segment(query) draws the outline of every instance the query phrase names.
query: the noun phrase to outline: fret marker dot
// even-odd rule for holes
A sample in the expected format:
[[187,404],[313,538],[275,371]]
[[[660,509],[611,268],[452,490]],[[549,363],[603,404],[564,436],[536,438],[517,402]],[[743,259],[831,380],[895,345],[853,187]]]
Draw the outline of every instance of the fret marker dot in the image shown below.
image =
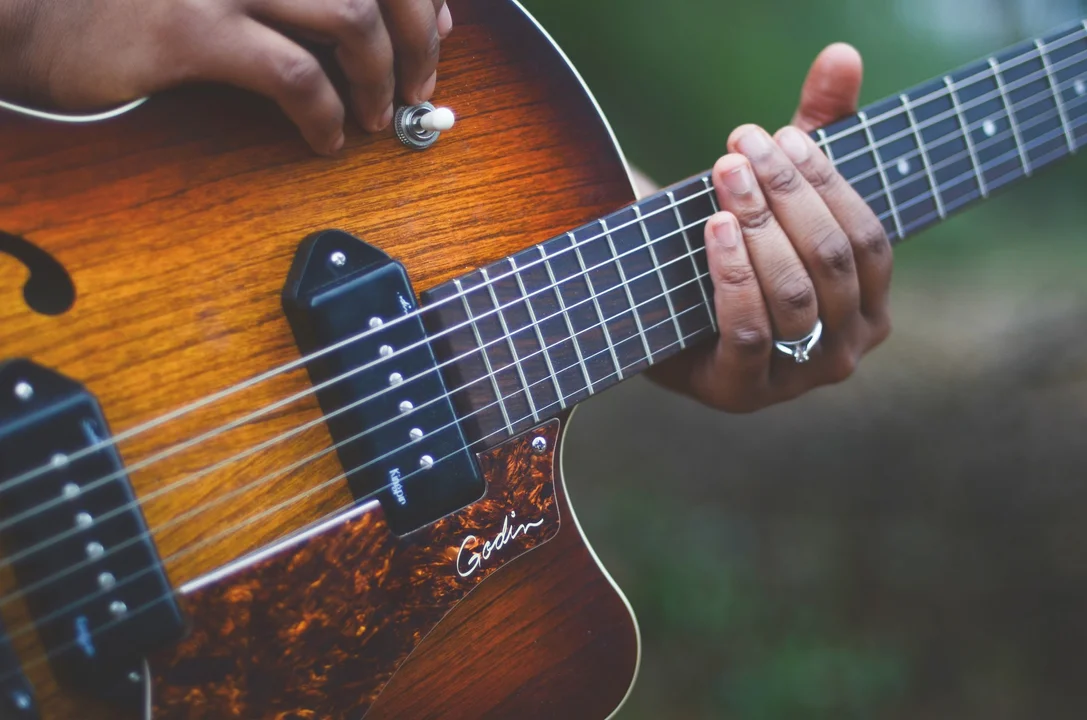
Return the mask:
[[982,128],[983,132],[987,137],[991,138],[995,136],[997,132],[997,127],[996,123],[992,120],[986,120],[983,124]]
[[414,428],[409,431],[409,436],[412,441],[416,441],[420,440],[423,436],[423,431],[419,428]]
[[403,378],[401,374],[394,372],[389,377],[389,384],[392,386],[397,386],[403,383]]
[[423,469],[429,469],[433,467],[435,461],[430,455],[425,455],[420,458],[420,467]]
[[1079,96],[1084,96],[1087,92],[1087,82],[1081,79],[1075,81],[1074,86],[1075,93]]
[[399,411],[402,415],[412,411],[415,408],[412,402],[408,400],[403,400],[399,405]]
[[379,349],[379,355],[384,358],[390,357],[393,353],[393,348],[388,345],[382,345]]
[[897,162],[897,169],[898,173],[902,176],[906,176],[910,171],[911,165],[908,159],[903,158]]
[[92,542],[87,544],[86,548],[85,548],[88,558],[92,559],[96,559],[100,557],[104,554],[104,548],[101,543],[96,542]]

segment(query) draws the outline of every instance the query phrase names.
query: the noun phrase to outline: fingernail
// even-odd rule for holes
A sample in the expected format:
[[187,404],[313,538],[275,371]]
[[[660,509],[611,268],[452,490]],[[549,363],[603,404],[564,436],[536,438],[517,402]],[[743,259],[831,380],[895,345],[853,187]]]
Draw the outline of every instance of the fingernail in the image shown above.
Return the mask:
[[748,165],[743,164],[725,175],[723,179],[725,185],[732,194],[738,196],[744,196],[750,194],[753,188],[753,177]]
[[376,128],[375,131],[380,131],[385,129],[391,123],[394,112],[394,108],[392,104],[390,104],[381,115]]
[[771,152],[771,141],[764,131],[753,128],[744,133],[738,140],[737,145],[741,153],[751,158],[758,158],[766,155]]
[[343,147],[345,143],[345,137],[343,132],[341,132],[330,148],[330,154],[333,155],[337,154]]
[[810,146],[806,138],[801,131],[793,127],[788,127],[779,132],[778,137],[778,144],[793,163],[800,164],[807,161],[810,156]]
[[425,102],[431,98],[436,86],[437,73],[435,71],[423,85],[420,91],[420,99]]
[[739,245],[741,235],[738,226],[735,221],[731,216],[726,216],[714,223],[713,230],[714,236],[719,245],[725,249],[731,250],[735,248]]
[[453,26],[452,16],[447,2],[440,11],[437,17],[437,27],[439,36],[444,39],[451,33]]

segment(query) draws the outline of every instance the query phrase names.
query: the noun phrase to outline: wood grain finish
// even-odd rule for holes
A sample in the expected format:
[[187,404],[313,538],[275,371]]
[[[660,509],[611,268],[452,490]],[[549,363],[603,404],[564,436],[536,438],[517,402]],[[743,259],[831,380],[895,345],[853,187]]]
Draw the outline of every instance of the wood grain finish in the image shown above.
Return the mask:
[[[558,54],[517,7],[505,0],[450,0],[458,26],[443,48],[436,102],[454,107],[460,122],[430,150],[418,154],[402,148],[389,131],[372,137],[349,127],[347,147],[334,161],[312,156],[273,104],[232,90],[200,87],[166,94],[121,119],[91,126],[63,126],[0,114],[0,231],[24,237],[60,261],[74,280],[78,298],[69,312],[53,317],[32,313],[23,302],[24,267],[0,254],[0,355],[27,357],[81,381],[98,397],[115,434],[298,358],[278,297],[298,242],[313,230],[336,226],[365,239],[405,263],[419,292],[618,208],[633,199],[624,167],[592,103]],[[326,482],[342,473],[322,424],[231,463],[236,454],[319,418],[318,404],[309,395],[130,474],[172,581],[178,586],[350,504],[345,482]],[[290,371],[121,444],[121,454],[130,466],[311,386],[302,369]],[[507,585],[499,580],[510,568],[472,595],[466,606],[502,606],[502,597],[567,603],[564,593],[546,589],[551,580],[527,570]],[[29,668],[48,718],[116,717],[58,694],[43,664]],[[609,594],[624,619],[612,621],[633,638],[631,619],[571,529],[566,549],[599,594]],[[523,627],[525,662],[558,631],[543,625]],[[19,633],[14,642],[24,661],[40,656],[35,633]],[[486,616],[478,607],[443,623],[452,643],[456,621],[468,628]],[[13,635],[26,626],[25,610],[13,602],[2,610]],[[0,569],[0,589],[7,594],[16,587],[9,573]],[[416,658],[437,657],[450,650],[436,645]],[[290,473],[280,469],[325,452]],[[557,698],[565,691],[557,679],[547,687]],[[570,671],[588,674],[599,668],[570,666]],[[427,667],[427,661],[413,659],[408,667]]]

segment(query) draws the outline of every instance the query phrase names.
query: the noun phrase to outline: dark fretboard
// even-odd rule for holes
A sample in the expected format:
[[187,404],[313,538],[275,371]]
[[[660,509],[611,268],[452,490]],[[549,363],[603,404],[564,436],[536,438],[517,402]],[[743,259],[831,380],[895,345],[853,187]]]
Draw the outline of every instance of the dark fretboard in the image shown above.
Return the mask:
[[[709,175],[704,173],[597,221],[442,286],[426,294],[431,328],[463,421],[471,438],[489,445],[516,434],[716,333],[710,281],[703,244],[704,223],[717,208]],[[891,240],[897,242],[1078,150],[1087,136],[1087,23],[1077,23],[865,108],[856,115],[812,134],[820,146],[879,216]]]

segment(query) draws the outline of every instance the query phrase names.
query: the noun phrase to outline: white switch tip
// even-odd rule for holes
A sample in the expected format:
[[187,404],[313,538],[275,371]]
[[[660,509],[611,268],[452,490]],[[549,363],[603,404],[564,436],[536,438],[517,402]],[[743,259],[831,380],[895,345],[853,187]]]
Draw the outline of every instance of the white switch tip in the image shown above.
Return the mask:
[[455,123],[455,117],[453,112],[449,108],[441,107],[423,116],[419,120],[419,127],[423,130],[433,132],[443,132],[452,129]]

